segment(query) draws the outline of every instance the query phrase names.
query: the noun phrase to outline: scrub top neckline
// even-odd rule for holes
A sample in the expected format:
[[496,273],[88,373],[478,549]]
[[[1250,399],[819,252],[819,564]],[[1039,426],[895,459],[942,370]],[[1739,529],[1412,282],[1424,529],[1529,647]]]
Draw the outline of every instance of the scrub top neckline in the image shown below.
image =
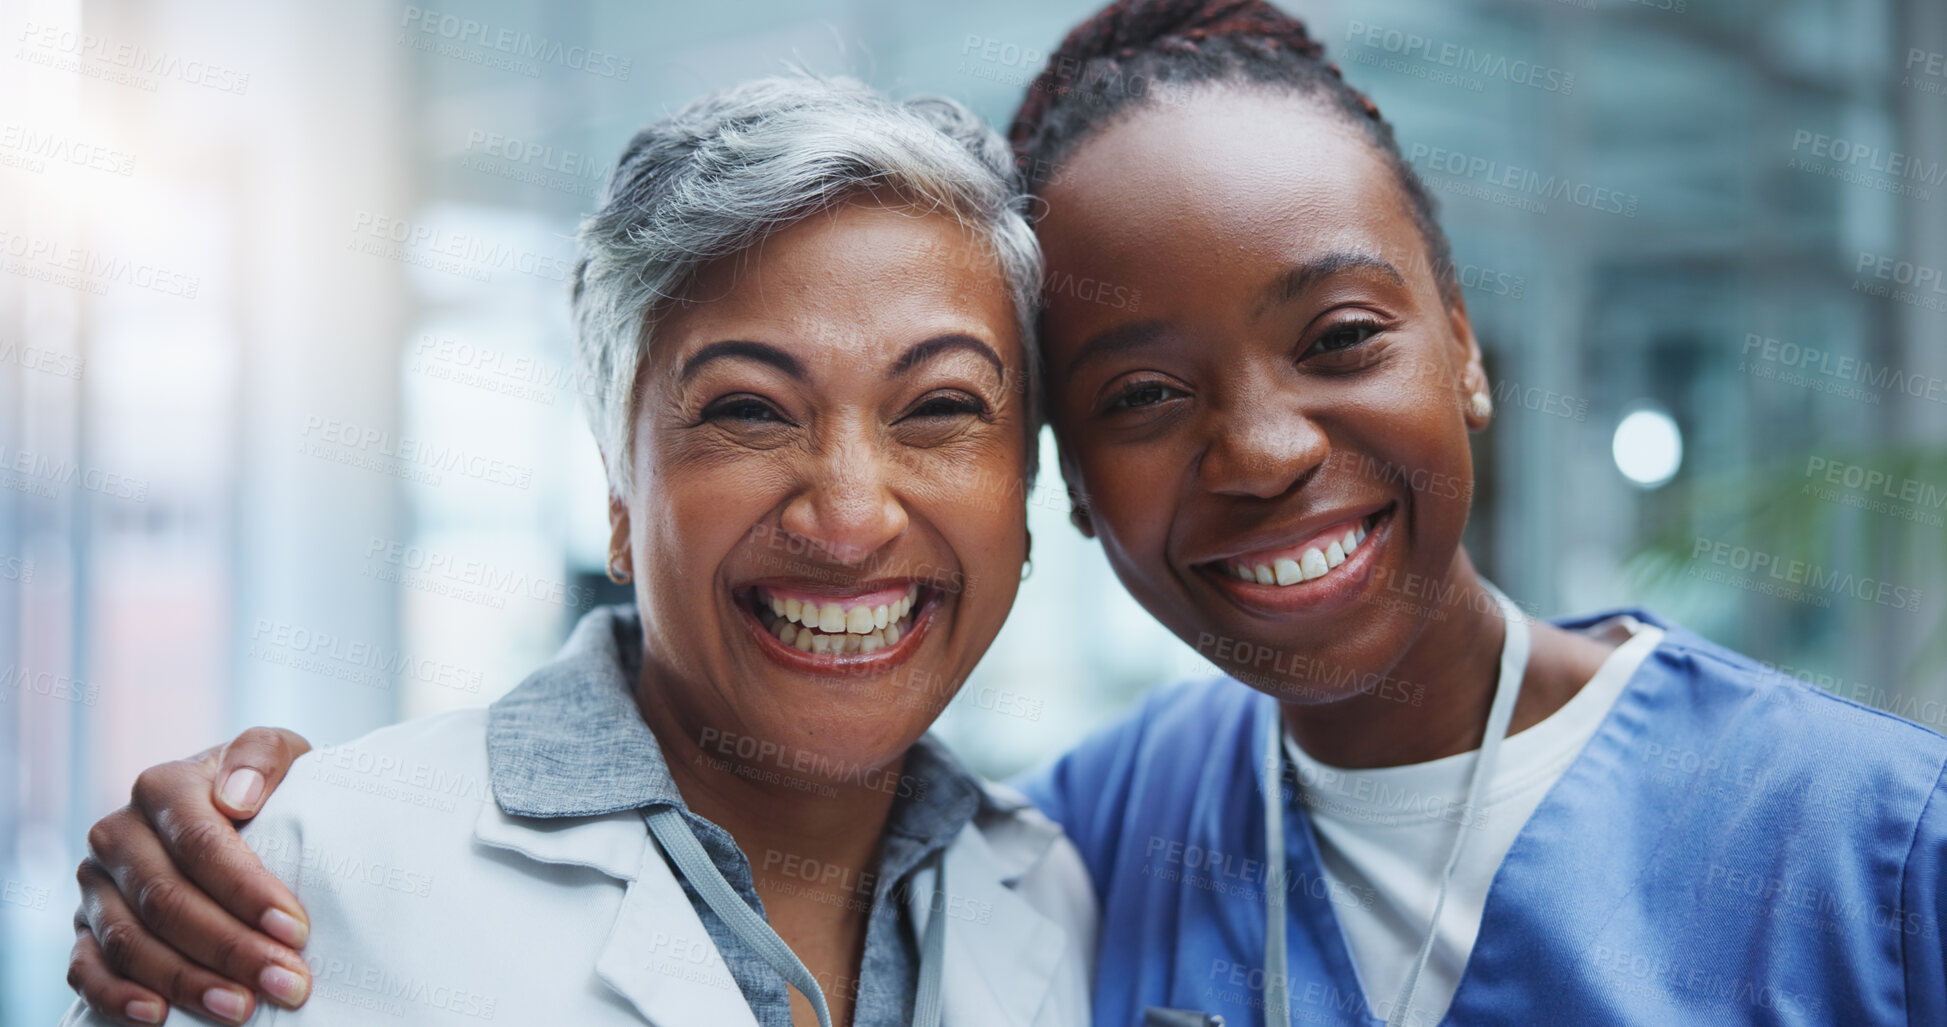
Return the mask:
[[[1571,699],[1544,719],[1505,739],[1499,766],[1482,803],[1484,809],[1501,805],[1532,789],[1539,780],[1557,780],[1591,739],[1638,669],[1662,639],[1663,631],[1625,614],[1610,618],[1590,628],[1628,632]],[[1467,775],[1480,750],[1476,749],[1419,763],[1371,768],[1344,768],[1318,761],[1303,750],[1287,730],[1284,735],[1286,757],[1299,771],[1300,794],[1322,804],[1343,806],[1367,824],[1384,826],[1413,824],[1446,817],[1446,809],[1381,811],[1380,806],[1314,786],[1313,782],[1328,780],[1368,787],[1377,793],[1438,798],[1457,805],[1465,800]]]
[[[1644,674],[1671,640],[1668,626],[1646,615],[1635,618],[1645,626],[1663,629],[1653,649],[1640,660],[1596,730],[1521,829],[1489,886],[1478,937],[1440,1024],[1454,1023],[1456,1011],[1463,1011],[1480,952],[1488,938],[1489,925],[1508,888],[1505,878],[1520,857],[1535,844],[1532,840],[1537,822],[1564,817],[1563,788],[1584,785],[1585,770],[1598,758],[1607,757],[1623,743],[1624,720],[1634,721],[1627,730],[1640,728],[1646,683],[1652,676]],[[1302,914],[1307,920],[1302,926],[1321,942],[1320,953],[1340,994],[1359,996],[1360,1011],[1366,1027],[1384,1027],[1385,1018],[1377,1015],[1366,998],[1342,926],[1329,898],[1301,888],[1301,898],[1290,905],[1290,915]],[[1301,809],[1285,820],[1286,831],[1298,835],[1287,839],[1287,858],[1293,877],[1323,880],[1323,867],[1308,813]],[[1281,718],[1277,701],[1267,696],[1259,696],[1258,716]],[[1594,623],[1550,621],[1558,627],[1582,631]],[[1257,771],[1260,788],[1267,786],[1261,765]],[[1622,901],[1623,894],[1615,894],[1610,908]],[[1296,804],[1296,788],[1286,804]],[[1293,830],[1301,822],[1303,831]]]

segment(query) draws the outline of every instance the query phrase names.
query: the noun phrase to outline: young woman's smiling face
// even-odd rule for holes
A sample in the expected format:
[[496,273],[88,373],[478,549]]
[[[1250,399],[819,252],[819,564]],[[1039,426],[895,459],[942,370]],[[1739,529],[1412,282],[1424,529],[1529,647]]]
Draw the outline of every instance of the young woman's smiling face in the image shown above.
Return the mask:
[[[1400,184],[1372,144],[1320,101],[1268,89],[1205,85],[1178,106],[1140,109],[1095,131],[1064,161],[1038,230],[1048,259],[1050,290],[1044,333],[1052,414],[1071,487],[1085,495],[1089,520],[1125,587],[1173,632],[1242,680],[1291,701],[1318,702],[1348,697],[1393,667],[1429,621],[1443,617],[1441,585],[1457,562],[1473,484],[1468,430],[1483,425],[1468,399],[1487,386],[1463,307],[1446,303]],[[1136,296],[1133,305],[1103,302],[1103,294]]]

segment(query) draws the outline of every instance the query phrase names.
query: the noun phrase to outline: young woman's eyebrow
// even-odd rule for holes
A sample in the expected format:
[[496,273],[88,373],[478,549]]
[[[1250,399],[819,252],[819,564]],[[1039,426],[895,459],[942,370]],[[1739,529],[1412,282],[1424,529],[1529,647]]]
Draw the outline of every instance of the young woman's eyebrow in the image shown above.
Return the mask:
[[714,360],[738,358],[751,360],[771,365],[794,379],[804,379],[803,365],[791,354],[771,344],[744,340],[727,340],[708,344],[689,357],[682,366],[679,380],[687,381],[704,365]]
[[927,339],[909,348],[896,360],[885,376],[889,380],[902,376],[920,364],[954,350],[964,350],[978,354],[992,364],[996,372],[1005,377],[1005,367],[1000,357],[990,345],[974,336],[958,333],[954,333]]
[[1393,265],[1379,257],[1356,251],[1339,251],[1324,254],[1288,268],[1261,291],[1253,310],[1253,318],[1260,316],[1274,306],[1291,301],[1322,279],[1350,270],[1369,270],[1383,275],[1400,285],[1405,285],[1403,276]]
[[1114,326],[1088,337],[1065,368],[1064,377],[1072,376],[1078,368],[1089,361],[1140,348],[1154,343],[1162,334],[1164,322],[1152,319]]

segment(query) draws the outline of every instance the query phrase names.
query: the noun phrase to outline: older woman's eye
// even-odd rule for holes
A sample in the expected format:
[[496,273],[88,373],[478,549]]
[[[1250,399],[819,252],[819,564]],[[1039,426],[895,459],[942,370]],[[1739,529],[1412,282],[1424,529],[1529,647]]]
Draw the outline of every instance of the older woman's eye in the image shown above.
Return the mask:
[[942,393],[926,397],[908,414],[907,418],[941,418],[985,415],[988,411],[988,405],[978,397],[963,393]]
[[747,396],[737,396],[724,399],[710,405],[704,412],[704,419],[743,424],[772,423],[790,423],[772,404],[755,397]]

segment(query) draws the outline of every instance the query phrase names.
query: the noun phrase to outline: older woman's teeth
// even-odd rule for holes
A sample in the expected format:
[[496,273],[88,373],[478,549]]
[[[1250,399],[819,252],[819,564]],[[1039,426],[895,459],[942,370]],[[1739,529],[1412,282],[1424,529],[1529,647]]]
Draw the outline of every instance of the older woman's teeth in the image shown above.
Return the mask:
[[767,629],[784,644],[815,654],[867,654],[895,643],[912,628],[908,618],[917,604],[918,585],[909,585],[905,596],[891,603],[846,605],[835,601],[822,601],[773,596],[757,598],[759,610],[768,609],[774,618]]

